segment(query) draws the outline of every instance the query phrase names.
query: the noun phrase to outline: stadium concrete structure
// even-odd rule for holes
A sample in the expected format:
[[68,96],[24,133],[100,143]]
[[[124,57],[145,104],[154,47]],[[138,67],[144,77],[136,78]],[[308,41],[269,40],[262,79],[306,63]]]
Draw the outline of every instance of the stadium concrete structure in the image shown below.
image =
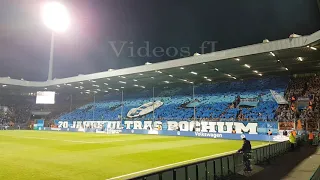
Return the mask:
[[80,93],[84,94],[99,93],[108,93],[114,91],[121,91],[121,89],[144,88],[150,88],[172,84],[185,83],[196,84],[221,81],[238,80],[255,77],[273,75],[290,75],[302,73],[315,73],[320,71],[320,30],[310,35],[284,39],[220,51],[173,60],[157,63],[103,72],[60,79],[56,79],[43,82],[39,82],[13,79],[9,77],[0,77],[0,93],[7,94],[16,94],[29,93],[46,90],[64,93]]

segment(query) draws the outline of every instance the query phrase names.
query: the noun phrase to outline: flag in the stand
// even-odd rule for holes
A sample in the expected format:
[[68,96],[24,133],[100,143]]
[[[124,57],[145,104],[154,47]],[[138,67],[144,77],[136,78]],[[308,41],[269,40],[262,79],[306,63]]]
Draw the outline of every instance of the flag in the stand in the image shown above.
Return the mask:
[[274,90],[270,90],[271,93],[273,97],[278,104],[288,104],[288,103],[283,96],[278,93],[275,91]]

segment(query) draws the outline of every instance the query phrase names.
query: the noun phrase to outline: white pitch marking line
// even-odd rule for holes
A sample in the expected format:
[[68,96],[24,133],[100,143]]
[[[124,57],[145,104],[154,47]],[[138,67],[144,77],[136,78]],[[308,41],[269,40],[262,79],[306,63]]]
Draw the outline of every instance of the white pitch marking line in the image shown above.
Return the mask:
[[[198,158],[190,159],[192,160],[187,160],[175,163],[165,165],[157,167],[144,170],[131,173],[115,177],[110,178],[105,180],[116,180],[127,177],[132,176],[139,174],[145,173],[148,172],[150,173],[154,171],[162,169],[165,170],[164,168],[168,167],[172,167],[177,166],[182,164],[186,164],[190,162],[193,162],[207,159],[215,157],[220,156],[237,152],[237,150],[235,150],[227,152],[211,155]],[[265,146],[268,144],[262,144],[264,145],[255,146],[254,148],[263,147],[261,146]]]

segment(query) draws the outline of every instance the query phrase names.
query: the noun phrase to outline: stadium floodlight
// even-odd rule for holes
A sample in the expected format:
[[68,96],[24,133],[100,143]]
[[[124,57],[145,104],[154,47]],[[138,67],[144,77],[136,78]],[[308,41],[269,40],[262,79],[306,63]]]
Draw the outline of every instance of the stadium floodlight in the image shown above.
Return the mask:
[[317,48],[313,47],[309,47],[313,50],[317,50]]
[[50,29],[55,32],[63,32],[67,30],[70,25],[70,16],[68,11],[66,7],[62,4],[58,2],[48,2],[44,4],[42,8],[42,18],[44,22],[45,25]]
[[49,69],[48,76],[48,80],[52,80],[53,65],[53,61],[54,41],[54,34],[66,31],[70,25],[70,16],[68,11],[66,7],[62,4],[58,2],[48,2],[43,5],[41,11],[42,19],[45,25],[52,31],[51,34],[51,41],[50,54]]

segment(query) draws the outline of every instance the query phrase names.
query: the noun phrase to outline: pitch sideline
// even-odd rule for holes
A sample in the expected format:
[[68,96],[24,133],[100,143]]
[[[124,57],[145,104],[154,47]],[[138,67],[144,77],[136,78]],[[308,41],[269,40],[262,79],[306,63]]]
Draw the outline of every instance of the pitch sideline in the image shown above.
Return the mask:
[[[142,176],[142,173],[150,173],[157,170],[163,170],[168,167],[172,167],[180,165],[185,164],[192,162],[199,161],[215,157],[234,153],[238,150],[232,150],[234,151],[230,151],[222,153],[215,154],[207,156],[196,158],[188,160],[182,161],[175,163],[169,164],[148,169],[131,173],[114,177],[105,180],[117,180],[128,177],[141,174]],[[262,144],[264,145],[260,145],[253,147],[256,148],[262,147],[268,145],[266,144]]]

